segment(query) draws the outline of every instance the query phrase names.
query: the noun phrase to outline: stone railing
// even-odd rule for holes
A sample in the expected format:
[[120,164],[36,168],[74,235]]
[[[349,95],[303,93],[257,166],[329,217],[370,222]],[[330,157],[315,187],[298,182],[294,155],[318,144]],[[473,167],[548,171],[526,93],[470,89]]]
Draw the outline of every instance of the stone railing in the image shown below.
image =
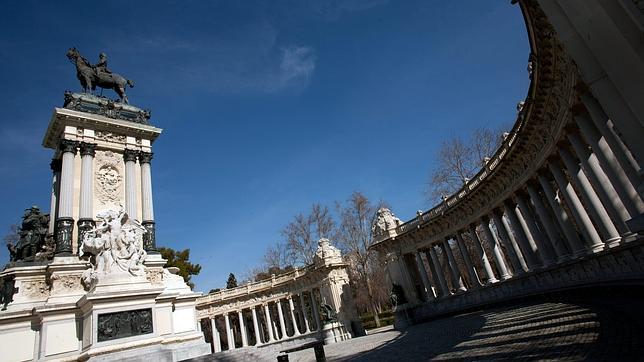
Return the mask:
[[[413,322],[438,313],[554,289],[558,286],[551,278],[565,278],[564,273],[580,273],[589,265],[600,262],[606,265],[618,255],[627,266],[621,269],[605,271],[602,280],[643,279],[638,267],[644,206],[641,194],[641,164],[636,160],[635,151],[622,137],[623,132],[634,129],[619,118],[609,119],[601,103],[589,92],[576,67],[557,37],[554,29],[536,0],[518,0],[525,19],[531,50],[528,69],[531,81],[527,96],[517,107],[518,113],[514,126],[495,153],[480,171],[459,190],[428,211],[418,213],[417,217],[374,236],[376,242],[373,247],[387,266],[389,283],[401,286],[408,303],[398,308],[397,323]],[[558,285],[568,288],[595,282],[600,274],[587,272],[584,277]],[[550,282],[539,282],[535,275],[546,275]],[[636,131],[644,135],[641,123]]]

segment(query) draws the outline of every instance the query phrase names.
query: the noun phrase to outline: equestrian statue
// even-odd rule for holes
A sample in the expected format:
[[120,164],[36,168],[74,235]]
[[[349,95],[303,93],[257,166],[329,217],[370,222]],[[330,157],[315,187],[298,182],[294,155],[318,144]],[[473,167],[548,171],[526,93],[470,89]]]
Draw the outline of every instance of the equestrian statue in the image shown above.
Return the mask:
[[118,95],[123,103],[129,104],[127,96],[125,92],[126,84],[133,88],[134,82],[125,78],[117,73],[112,73],[107,67],[107,57],[104,52],[99,54],[99,62],[92,66],[80,53],[75,47],[69,49],[66,55],[70,61],[75,64],[77,72],[77,76],[85,93],[91,93],[95,90],[97,86],[106,89],[113,89]]

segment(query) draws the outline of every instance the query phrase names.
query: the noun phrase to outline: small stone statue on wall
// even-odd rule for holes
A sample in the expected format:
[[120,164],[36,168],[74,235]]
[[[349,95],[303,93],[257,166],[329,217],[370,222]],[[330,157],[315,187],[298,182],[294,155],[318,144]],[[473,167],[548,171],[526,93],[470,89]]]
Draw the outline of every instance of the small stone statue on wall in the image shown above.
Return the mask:
[[395,216],[391,210],[383,207],[379,209],[376,213],[372,227],[372,235],[378,235],[383,233],[402,224],[401,220]]

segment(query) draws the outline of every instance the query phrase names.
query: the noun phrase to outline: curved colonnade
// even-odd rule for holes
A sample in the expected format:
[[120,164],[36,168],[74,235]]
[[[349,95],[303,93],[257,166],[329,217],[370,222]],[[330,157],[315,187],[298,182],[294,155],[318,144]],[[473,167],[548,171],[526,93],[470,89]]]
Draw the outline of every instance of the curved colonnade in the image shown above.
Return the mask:
[[641,167],[635,156],[637,150],[628,146],[620,132],[644,131],[641,125],[635,130],[631,126],[620,129],[620,119],[610,119],[579,75],[579,71],[559,40],[553,27],[536,0],[519,1],[526,23],[531,49],[528,66],[531,82],[526,100],[518,104],[516,122],[510,133],[504,134],[502,145],[482,169],[457,192],[426,213],[418,212],[416,218],[375,236],[374,248],[387,266],[389,282],[401,287],[407,303],[397,308],[396,320],[399,326],[443,313],[551,290],[616,280],[644,280],[642,268],[644,261],[641,233],[644,204],[641,194]]
[[[333,338],[332,342],[349,339],[359,326],[349,286],[349,280],[345,265],[339,255],[339,251],[330,245],[326,239],[322,239],[314,263],[306,267],[276,276],[274,275],[269,279],[211,293],[197,299],[197,317],[208,342],[212,343],[213,353],[251,346],[257,347],[274,344],[298,345],[324,338]],[[321,333],[327,326],[321,313],[324,305],[328,306],[337,316],[338,322],[335,328],[327,334]]]

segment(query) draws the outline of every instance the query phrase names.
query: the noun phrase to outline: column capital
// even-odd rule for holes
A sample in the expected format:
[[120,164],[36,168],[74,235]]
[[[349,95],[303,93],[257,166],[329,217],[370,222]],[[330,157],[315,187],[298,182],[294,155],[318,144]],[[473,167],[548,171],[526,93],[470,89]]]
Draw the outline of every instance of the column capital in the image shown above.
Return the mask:
[[52,159],[51,163],[50,161],[50,166],[51,170],[55,173],[61,172],[62,166],[62,160],[60,159]]
[[59,149],[64,153],[71,153],[76,154],[78,145],[78,142],[76,141],[65,139],[61,139],[59,145]]
[[125,149],[123,153],[123,157],[125,162],[131,162],[129,161],[136,162],[136,158],[139,154],[139,151],[131,149]]
[[139,161],[142,165],[142,163],[151,163],[151,161],[153,158],[153,153],[151,152],[146,152],[142,151],[138,153],[139,159]]
[[80,145],[80,152],[81,156],[85,156],[88,155],[94,157],[96,148],[97,145],[93,143],[81,142]]

